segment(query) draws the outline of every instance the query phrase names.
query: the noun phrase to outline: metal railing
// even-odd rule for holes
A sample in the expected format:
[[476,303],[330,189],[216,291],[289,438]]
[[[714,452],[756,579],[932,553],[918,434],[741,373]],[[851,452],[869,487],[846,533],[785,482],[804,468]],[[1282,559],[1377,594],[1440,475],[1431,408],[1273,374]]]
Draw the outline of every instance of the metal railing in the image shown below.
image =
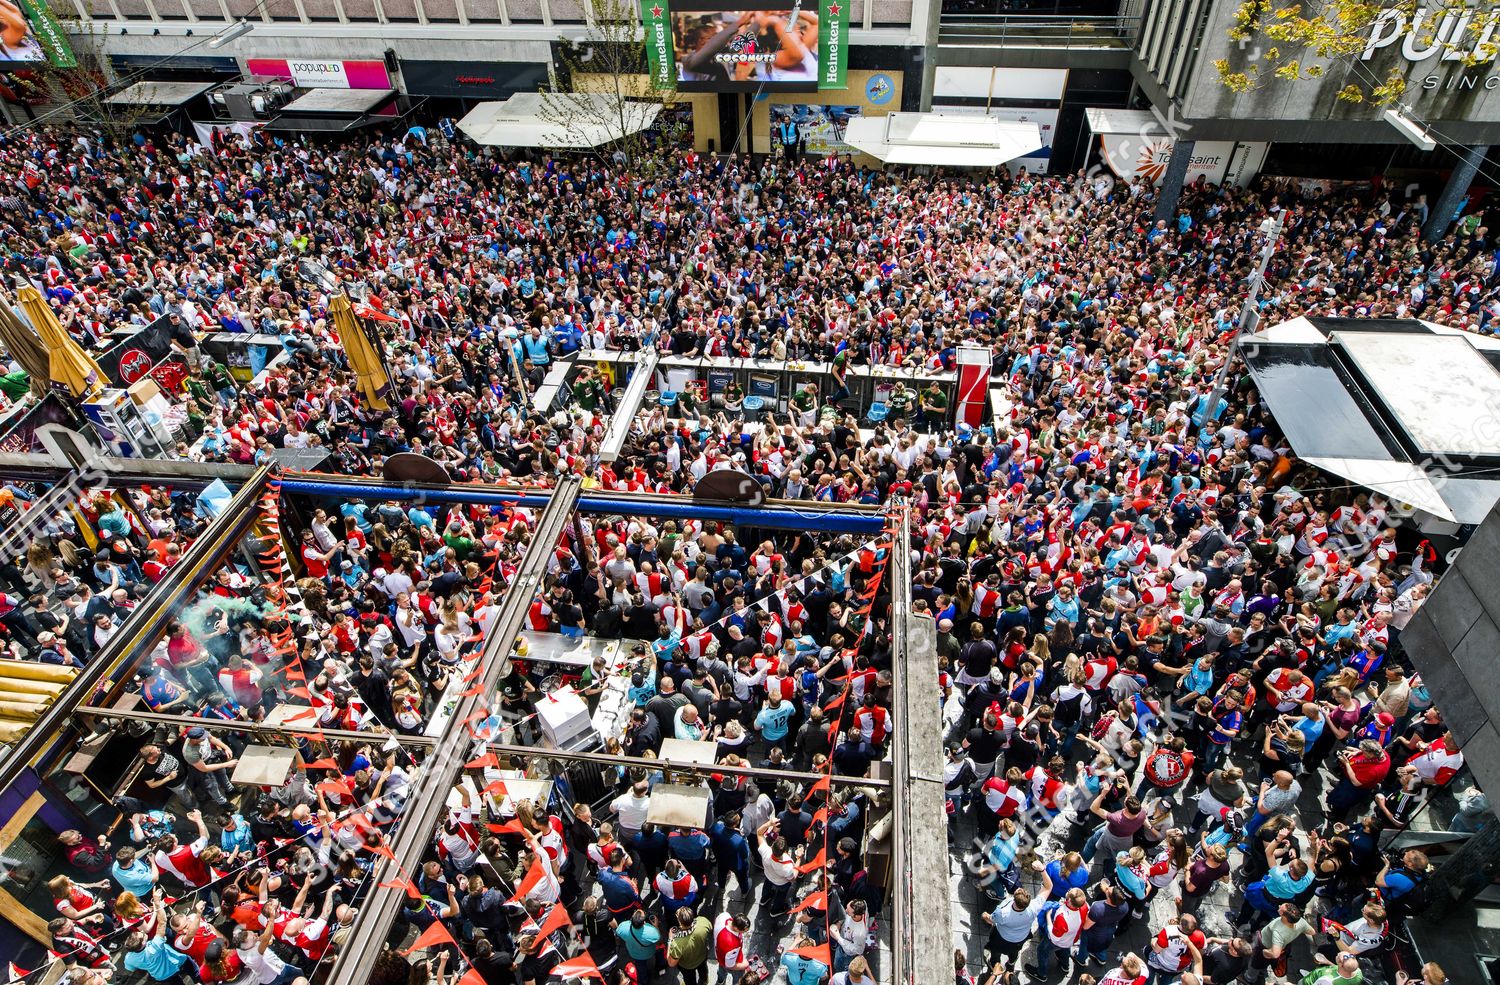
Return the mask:
[[940,19],[939,38],[942,43],[976,45],[1078,48],[1128,48],[1133,41],[1140,26],[1140,17],[1131,15],[1099,16],[1063,16],[993,13],[976,10],[972,12],[945,10]]

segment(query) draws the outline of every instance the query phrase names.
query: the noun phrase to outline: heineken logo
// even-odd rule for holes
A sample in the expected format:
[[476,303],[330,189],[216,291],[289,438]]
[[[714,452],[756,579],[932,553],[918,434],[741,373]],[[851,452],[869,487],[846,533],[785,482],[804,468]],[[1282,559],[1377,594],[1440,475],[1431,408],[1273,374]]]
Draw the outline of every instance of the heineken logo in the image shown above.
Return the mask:
[[[841,34],[841,21],[835,17],[829,21],[827,45],[827,56],[824,69],[825,73],[824,81],[837,86],[839,79],[839,54],[842,41]],[[838,5],[832,4],[827,8],[829,13],[836,15],[838,11]]]
[[665,25],[661,19],[663,8],[659,5],[651,7],[654,20],[651,26],[652,30],[652,46],[655,51],[657,84],[659,87],[666,86],[669,81],[669,71],[672,65],[672,61],[668,47],[668,38]]

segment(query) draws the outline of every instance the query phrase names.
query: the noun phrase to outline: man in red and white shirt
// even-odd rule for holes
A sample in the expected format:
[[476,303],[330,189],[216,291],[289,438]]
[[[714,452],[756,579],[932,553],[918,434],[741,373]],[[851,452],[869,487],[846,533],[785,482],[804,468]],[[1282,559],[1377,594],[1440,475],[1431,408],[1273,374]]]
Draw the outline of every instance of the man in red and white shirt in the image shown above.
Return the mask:
[[187,813],[186,817],[198,827],[198,838],[188,844],[181,843],[175,834],[164,835],[158,842],[154,859],[159,869],[170,873],[191,890],[207,886],[215,877],[211,869],[199,856],[207,846],[209,835],[200,811],[192,810]]
[[1275,670],[1265,678],[1266,690],[1264,697],[1266,703],[1282,714],[1290,713],[1299,708],[1312,698],[1315,689],[1313,681],[1299,669],[1282,667]]
[[1003,778],[992,776],[981,785],[980,791],[986,806],[993,816],[984,827],[987,832],[993,832],[999,819],[1014,817],[1026,807],[1027,795],[1024,779],[1014,767]]
[[1152,941],[1152,952],[1147,961],[1151,968],[1164,973],[1169,978],[1180,974],[1192,965],[1193,952],[1188,943],[1200,953],[1206,945],[1206,937],[1199,928],[1196,918],[1190,914],[1183,914],[1164,927]]
[[1424,783],[1430,786],[1440,787],[1448,784],[1463,765],[1464,758],[1452,733],[1448,732],[1408,760],[1408,764],[1414,767]]
[[1024,969],[1033,977],[1045,980],[1051,976],[1049,966],[1055,954],[1060,954],[1065,962],[1070,960],[1071,953],[1084,932],[1093,923],[1088,914],[1089,904],[1085,892],[1078,887],[1068,891],[1054,911],[1044,920],[1045,938],[1039,942],[1037,950],[1037,964]]
[[878,747],[882,745],[889,734],[889,720],[887,710],[877,704],[875,694],[865,694],[860,706],[853,716],[853,726],[860,736],[862,742],[871,746]]
[[745,936],[749,928],[749,921],[744,915],[725,912],[718,915],[713,928],[713,941],[716,961],[722,973],[737,977],[750,968],[743,946]]

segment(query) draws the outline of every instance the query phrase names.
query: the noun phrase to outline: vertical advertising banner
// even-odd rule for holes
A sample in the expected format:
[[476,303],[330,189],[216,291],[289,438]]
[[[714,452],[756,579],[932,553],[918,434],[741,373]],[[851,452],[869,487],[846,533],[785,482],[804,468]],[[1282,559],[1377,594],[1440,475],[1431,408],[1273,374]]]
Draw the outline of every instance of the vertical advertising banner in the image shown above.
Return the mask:
[[675,89],[676,75],[671,26],[671,13],[666,0],[641,0],[640,12],[643,25],[650,83],[653,90],[668,91]]
[[820,20],[819,45],[819,74],[818,89],[845,89],[848,63],[849,7],[847,0],[819,0]]

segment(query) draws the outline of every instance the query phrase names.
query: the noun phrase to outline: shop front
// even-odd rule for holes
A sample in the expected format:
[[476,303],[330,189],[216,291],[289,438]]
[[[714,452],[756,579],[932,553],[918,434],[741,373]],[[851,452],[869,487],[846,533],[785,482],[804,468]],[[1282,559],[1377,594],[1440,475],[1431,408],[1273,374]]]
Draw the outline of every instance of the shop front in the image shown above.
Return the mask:
[[229,81],[240,77],[241,70],[236,58],[228,56],[211,56],[179,55],[164,57],[154,55],[111,53],[109,57],[110,67],[117,77],[131,77],[146,81],[217,82]]
[[504,100],[517,93],[539,91],[549,82],[548,64],[538,62],[496,62],[484,63],[435,60],[399,59],[400,86],[408,95],[428,97],[433,108],[445,115],[461,116],[477,101]]
[[786,134],[792,132],[800,139],[802,153],[811,155],[858,154],[843,141],[849,121],[855,118],[883,116],[902,109],[905,73],[899,70],[870,70],[848,69],[846,87],[806,93],[777,93],[754,103],[751,127],[754,152],[781,154]]

